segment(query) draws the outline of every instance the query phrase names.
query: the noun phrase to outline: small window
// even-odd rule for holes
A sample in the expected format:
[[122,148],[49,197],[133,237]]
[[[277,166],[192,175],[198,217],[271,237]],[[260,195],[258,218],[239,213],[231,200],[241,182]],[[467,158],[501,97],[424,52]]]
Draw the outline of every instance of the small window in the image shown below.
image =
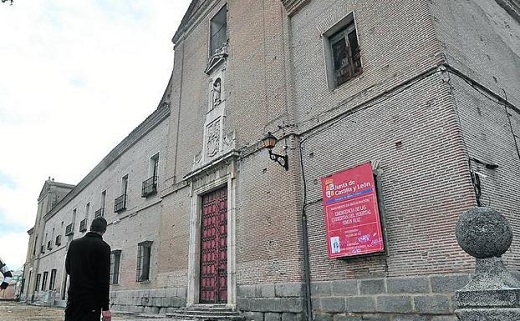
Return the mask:
[[332,89],[336,88],[362,73],[363,69],[361,63],[361,53],[356,30],[352,15],[344,19],[333,28],[324,34],[326,38],[327,65],[328,69],[329,87]]
[[48,276],[48,272],[44,272],[43,274],[43,278],[41,290],[44,291],[46,289]]
[[111,255],[110,280],[111,284],[118,284],[119,282],[120,258],[121,260],[121,250],[116,250],[111,253]]
[[57,235],[59,236],[56,236],[55,243],[56,246],[60,246],[61,244],[61,235]]
[[79,226],[79,231],[82,232],[86,232],[87,230],[87,220],[86,218],[82,220],[81,219]]
[[56,269],[52,269],[51,272],[49,288],[51,290],[55,290],[55,284],[57,271]]
[[227,7],[225,6],[211,19],[210,28],[210,57],[216,53],[227,44]]
[[41,275],[40,273],[38,274],[37,275],[35,286],[35,291],[39,291],[39,288],[41,279]]
[[128,173],[127,175],[123,176],[121,180],[121,194],[127,194],[128,186]]
[[90,202],[86,204],[85,211],[85,218],[88,222],[88,220],[90,213]]
[[157,154],[151,157],[150,159],[149,178],[145,180],[142,184],[142,197],[147,197],[153,195],[157,193],[157,189],[159,162],[159,155],[157,152]]
[[146,242],[139,243],[138,246],[137,268],[136,275],[136,281],[141,282],[145,281],[149,281],[150,274],[151,252],[152,241],[144,241]]
[[36,253],[38,246],[38,236],[35,237],[33,252],[33,256],[37,254]]
[[127,206],[127,201],[128,181],[128,174],[124,176],[123,176],[121,180],[121,195],[117,198],[115,199],[114,206],[114,212],[118,213],[123,211],[126,210]]
[[150,173],[152,177],[157,177],[158,175],[159,157],[159,153],[156,154],[150,158]]

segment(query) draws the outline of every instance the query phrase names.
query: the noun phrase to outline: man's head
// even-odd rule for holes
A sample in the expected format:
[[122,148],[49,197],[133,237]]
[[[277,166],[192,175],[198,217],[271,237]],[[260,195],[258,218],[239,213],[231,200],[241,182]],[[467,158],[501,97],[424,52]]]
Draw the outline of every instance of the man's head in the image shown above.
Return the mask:
[[90,227],[90,231],[99,233],[100,234],[104,234],[106,230],[107,226],[107,221],[102,217],[96,217],[98,218],[94,218],[92,222]]

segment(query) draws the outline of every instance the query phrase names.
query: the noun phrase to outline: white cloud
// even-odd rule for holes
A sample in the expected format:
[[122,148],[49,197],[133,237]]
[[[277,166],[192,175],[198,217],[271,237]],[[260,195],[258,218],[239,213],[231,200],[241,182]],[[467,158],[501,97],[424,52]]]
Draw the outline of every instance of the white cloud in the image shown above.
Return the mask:
[[[37,198],[45,180],[50,176],[60,182],[76,184],[114,147],[156,108],[165,89],[173,66],[173,46],[171,39],[189,4],[189,0],[80,1],[60,0],[15,0],[14,6],[0,3],[0,95],[0,194],[0,219],[14,226],[25,226],[28,230],[34,223],[37,206]],[[25,260],[28,234],[0,229],[2,241],[8,236],[16,241],[8,254],[3,248],[0,257],[18,263],[21,257]],[[2,177],[11,181],[15,184],[2,184]]]
[[4,262],[10,270],[18,270],[22,269],[25,261],[26,255],[26,251],[28,243],[29,238],[27,234],[21,233],[8,233],[0,235],[0,244],[4,244],[2,247],[2,255],[0,256]]

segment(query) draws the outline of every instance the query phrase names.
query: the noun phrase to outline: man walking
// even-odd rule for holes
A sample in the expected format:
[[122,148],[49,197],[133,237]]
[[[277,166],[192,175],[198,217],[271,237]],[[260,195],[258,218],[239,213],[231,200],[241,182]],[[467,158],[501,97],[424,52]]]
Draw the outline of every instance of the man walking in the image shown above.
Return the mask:
[[65,311],[65,321],[99,321],[101,313],[104,321],[111,321],[111,313],[109,309],[109,288],[110,266],[110,246],[103,240],[102,236],[105,232],[107,227],[107,221],[102,217],[97,217],[92,221],[89,232],[81,238],[73,240],[70,244],[66,258],[66,271],[70,276],[70,284],[68,292],[68,299]]

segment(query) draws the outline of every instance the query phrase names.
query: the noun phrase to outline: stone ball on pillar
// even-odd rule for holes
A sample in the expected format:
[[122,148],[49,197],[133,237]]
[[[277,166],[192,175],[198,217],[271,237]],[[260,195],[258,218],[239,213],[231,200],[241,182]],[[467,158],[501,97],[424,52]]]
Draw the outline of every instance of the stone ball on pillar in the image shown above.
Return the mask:
[[496,210],[488,207],[477,207],[467,211],[460,216],[456,226],[456,236],[458,244],[465,252],[474,257],[479,258],[483,258],[500,257],[508,250],[511,245],[513,237],[512,230],[506,218]]

